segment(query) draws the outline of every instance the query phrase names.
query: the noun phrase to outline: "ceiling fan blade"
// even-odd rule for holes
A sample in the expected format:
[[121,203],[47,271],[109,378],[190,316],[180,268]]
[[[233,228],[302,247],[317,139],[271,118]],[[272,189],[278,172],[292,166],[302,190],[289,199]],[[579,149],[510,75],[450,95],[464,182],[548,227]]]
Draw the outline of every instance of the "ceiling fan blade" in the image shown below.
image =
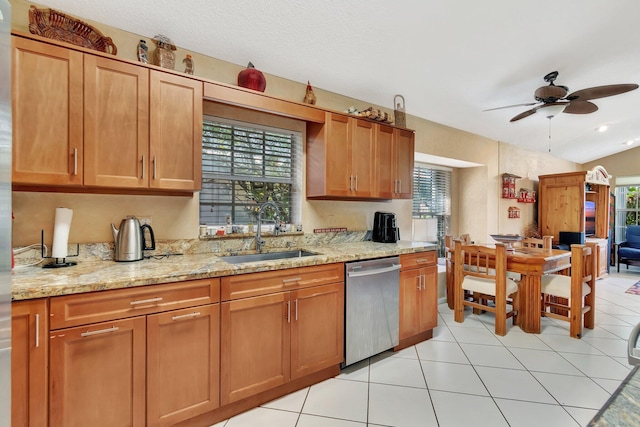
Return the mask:
[[499,107],[483,110],[483,112],[493,111],[496,110],[509,108],[525,106],[530,106],[538,104],[538,102],[530,102],[532,103],[527,103],[517,104]]
[[583,89],[572,93],[565,98],[567,99],[584,101],[606,97],[612,96],[624,93],[638,88],[639,84],[617,84],[613,85],[607,85]]
[[592,113],[598,110],[597,105],[593,103],[588,101],[578,100],[574,100],[569,103],[569,105],[564,109],[563,113],[578,114],[585,114]]
[[517,115],[510,120],[510,122],[514,122],[534,114],[536,113],[537,108],[532,108],[534,109],[528,110],[526,111]]

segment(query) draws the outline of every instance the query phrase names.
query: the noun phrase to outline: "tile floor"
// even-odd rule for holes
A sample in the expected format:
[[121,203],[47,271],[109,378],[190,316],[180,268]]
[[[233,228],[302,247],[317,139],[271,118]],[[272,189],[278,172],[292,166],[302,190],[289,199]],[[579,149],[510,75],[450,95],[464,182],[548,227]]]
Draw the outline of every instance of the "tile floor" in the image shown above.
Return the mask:
[[640,278],[640,267],[597,281],[596,326],[594,330],[585,329],[584,337],[580,340],[569,338],[567,322],[543,318],[541,335],[526,334],[509,323],[507,336],[499,337],[493,333],[493,314],[474,315],[467,313],[464,323],[454,323],[452,312],[445,303],[439,305],[439,324],[433,338],[397,353],[387,352],[348,367],[338,376],[281,398],[217,424],[212,427],[297,427],[432,426],[449,427],[470,425],[499,427],[552,426],[585,426],[631,370],[626,358],[626,341],[633,326],[640,321],[640,295],[625,294],[626,290]]

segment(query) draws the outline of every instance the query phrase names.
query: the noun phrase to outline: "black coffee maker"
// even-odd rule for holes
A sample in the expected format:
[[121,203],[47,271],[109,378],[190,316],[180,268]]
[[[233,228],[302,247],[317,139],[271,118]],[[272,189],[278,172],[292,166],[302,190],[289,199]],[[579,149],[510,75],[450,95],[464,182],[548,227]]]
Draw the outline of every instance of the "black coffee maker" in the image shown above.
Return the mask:
[[400,239],[399,230],[396,224],[396,217],[394,213],[388,212],[375,212],[372,234],[372,239],[374,242],[387,243],[395,243]]

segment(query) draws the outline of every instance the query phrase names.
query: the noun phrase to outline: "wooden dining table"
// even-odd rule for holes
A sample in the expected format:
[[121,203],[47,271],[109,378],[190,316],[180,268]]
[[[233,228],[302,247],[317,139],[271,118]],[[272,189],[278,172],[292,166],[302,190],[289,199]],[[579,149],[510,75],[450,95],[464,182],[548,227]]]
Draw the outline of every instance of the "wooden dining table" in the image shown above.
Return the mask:
[[[523,331],[530,333],[540,333],[541,305],[541,277],[545,274],[556,273],[568,269],[571,265],[571,251],[553,249],[549,250],[525,248],[516,248],[507,253],[507,271],[520,274],[521,278],[518,288],[519,299],[520,305],[516,322]],[[453,284],[447,286],[447,303],[453,308]],[[455,256],[455,249],[451,248],[451,268],[454,272],[453,260]],[[452,273],[451,278],[455,281]],[[492,247],[488,244],[484,246]]]

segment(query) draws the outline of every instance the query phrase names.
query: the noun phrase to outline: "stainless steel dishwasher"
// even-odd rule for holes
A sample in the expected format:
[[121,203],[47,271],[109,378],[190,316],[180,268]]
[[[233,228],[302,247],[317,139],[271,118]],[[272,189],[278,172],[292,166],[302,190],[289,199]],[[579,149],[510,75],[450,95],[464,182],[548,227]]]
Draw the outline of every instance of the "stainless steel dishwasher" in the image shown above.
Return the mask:
[[399,342],[399,274],[400,266],[399,257],[390,257],[378,259],[346,263],[346,298],[345,306],[346,314],[345,351],[344,367],[396,346]]

